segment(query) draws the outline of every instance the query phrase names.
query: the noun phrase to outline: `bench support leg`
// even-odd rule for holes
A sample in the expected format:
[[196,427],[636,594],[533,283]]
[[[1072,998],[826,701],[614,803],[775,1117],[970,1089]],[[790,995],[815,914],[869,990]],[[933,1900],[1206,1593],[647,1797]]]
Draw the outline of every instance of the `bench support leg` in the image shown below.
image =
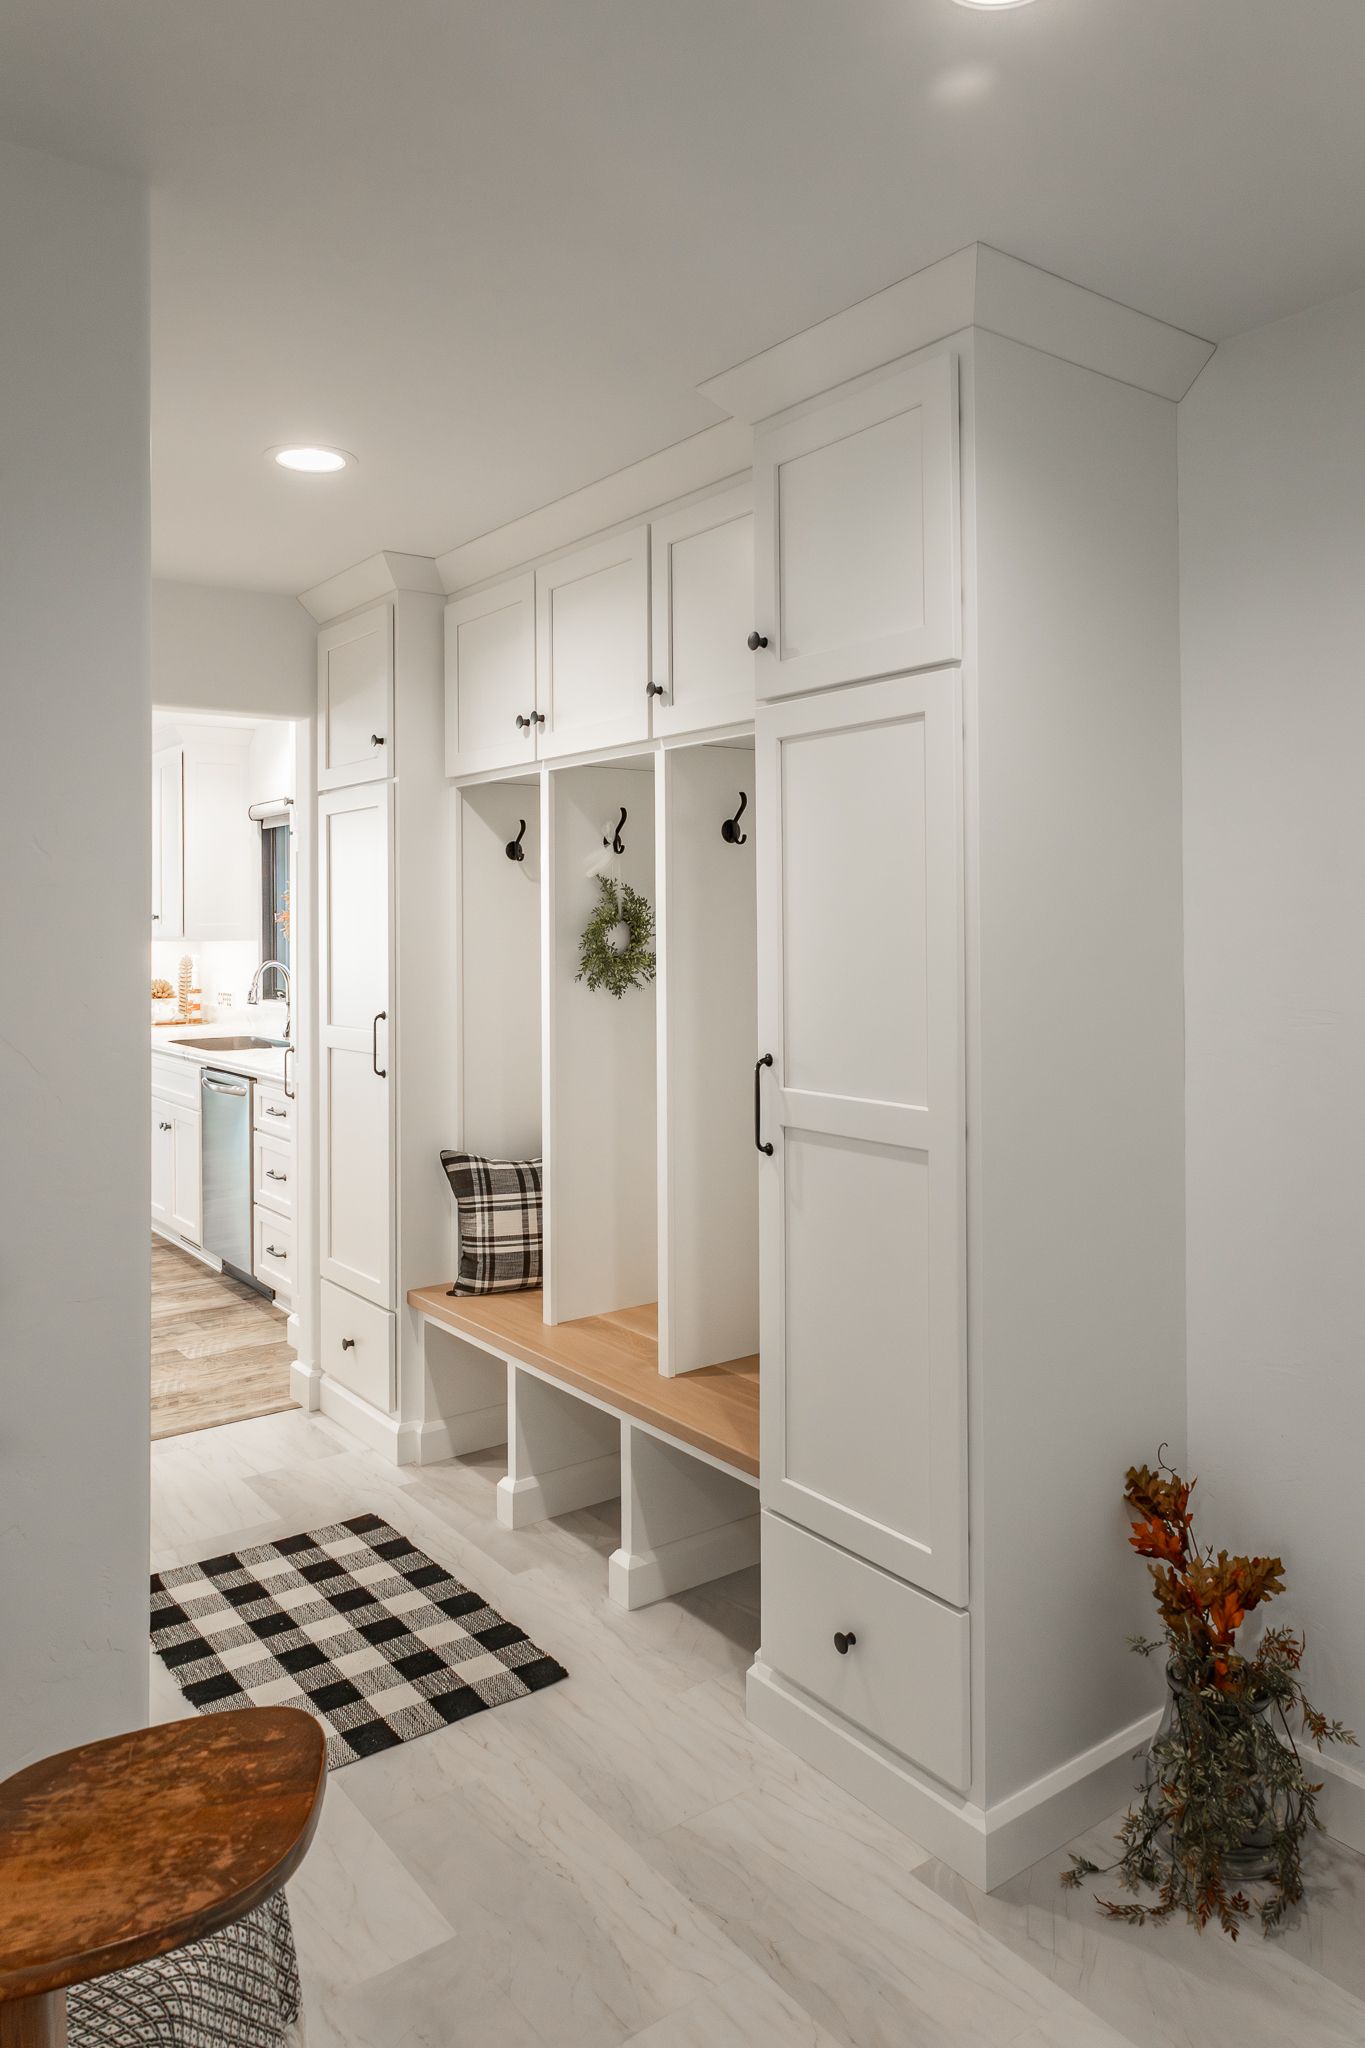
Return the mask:
[[417,1463],[428,1464],[498,1446],[506,1440],[508,1367],[503,1360],[426,1320],[422,1328],[424,1380],[424,1421],[421,1426],[416,1457]]
[[498,1519],[506,1527],[517,1528],[616,1498],[621,1489],[620,1423],[618,1419],[565,1390],[543,1380],[513,1363],[509,1369],[507,1434],[509,1469],[497,1489]]
[[758,1487],[722,1471],[624,1420],[622,1426],[622,1542],[609,1564],[609,1597],[624,1608],[639,1608],[759,1562]]

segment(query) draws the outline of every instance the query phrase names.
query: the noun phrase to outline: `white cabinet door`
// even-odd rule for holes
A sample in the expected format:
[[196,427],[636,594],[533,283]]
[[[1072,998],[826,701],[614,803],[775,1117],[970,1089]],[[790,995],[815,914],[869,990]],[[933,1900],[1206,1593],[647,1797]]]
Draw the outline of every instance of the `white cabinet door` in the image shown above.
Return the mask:
[[171,1228],[197,1245],[202,1239],[201,1151],[201,1121],[199,1111],[178,1107],[170,1112],[173,1123],[172,1142],[173,1156]]
[[455,599],[445,606],[445,673],[446,773],[451,776],[463,776],[533,762],[536,736],[535,579],[529,572],[477,595]]
[[320,1007],[320,1273],[384,1308],[393,1306],[393,1008],[390,939],[391,816],[389,785],[382,783],[325,793],[319,800]]
[[248,747],[205,742],[184,749],[184,864],[183,879],[184,933],[192,942],[240,940],[259,944],[261,923],[259,831],[249,818]]
[[154,1095],[151,1100],[151,1216],[154,1223],[167,1230],[175,1227],[172,1221],[174,1198],[174,1131],[175,1107],[168,1100]]
[[748,721],[754,715],[754,662],[747,641],[754,619],[754,528],[752,484],[745,484],[653,521],[651,528],[653,671],[653,733],[659,736]]
[[381,1411],[390,1412],[396,1404],[396,1318],[390,1313],[382,1313],[353,1295],[323,1282],[320,1291],[319,1363],[325,1374]]
[[580,548],[536,572],[537,721],[539,757],[550,758],[630,743],[649,738],[649,528],[640,526],[614,538]]
[[757,713],[759,949],[760,1119],[760,1236],[763,1505],[953,1604],[967,1595],[963,1009],[959,683],[955,669],[762,708]]
[[756,632],[766,638],[756,661],[757,695],[772,698],[958,660],[961,648],[958,383],[956,357],[943,354],[756,434],[754,474],[756,514]]
[[318,644],[318,789],[327,790],[389,777],[395,772],[393,720],[394,676],[394,630],[392,606],[385,602],[322,630]]
[[156,750],[152,758],[152,937],[157,938],[179,938],[183,936],[183,752],[178,746]]

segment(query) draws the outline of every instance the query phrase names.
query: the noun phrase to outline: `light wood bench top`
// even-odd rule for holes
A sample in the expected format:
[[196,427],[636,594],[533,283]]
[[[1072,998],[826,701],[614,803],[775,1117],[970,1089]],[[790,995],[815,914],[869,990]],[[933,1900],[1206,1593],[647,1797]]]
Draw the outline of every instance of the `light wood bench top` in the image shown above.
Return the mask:
[[540,1290],[482,1296],[451,1296],[443,1285],[410,1290],[408,1304],[429,1321],[528,1366],[755,1478],[759,1470],[759,1360],[753,1355],[670,1378],[658,1373],[657,1304],[554,1325],[545,1324]]

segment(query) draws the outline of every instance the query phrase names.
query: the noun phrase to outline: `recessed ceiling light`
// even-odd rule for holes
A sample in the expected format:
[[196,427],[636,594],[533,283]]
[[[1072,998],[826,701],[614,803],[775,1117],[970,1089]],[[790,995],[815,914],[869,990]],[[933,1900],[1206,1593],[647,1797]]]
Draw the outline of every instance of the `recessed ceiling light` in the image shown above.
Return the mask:
[[278,465],[292,471],[313,474],[333,473],[345,468],[355,460],[344,451],[334,448],[301,445],[282,447],[266,451]]
[[958,5],[981,10],[997,10],[1030,4],[1030,0],[957,0]]

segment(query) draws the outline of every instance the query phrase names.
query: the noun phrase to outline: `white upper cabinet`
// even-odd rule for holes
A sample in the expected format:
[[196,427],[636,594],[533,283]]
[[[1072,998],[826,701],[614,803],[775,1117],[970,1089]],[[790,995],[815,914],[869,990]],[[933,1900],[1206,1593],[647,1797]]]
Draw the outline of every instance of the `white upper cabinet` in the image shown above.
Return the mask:
[[757,695],[769,699],[959,660],[961,648],[958,389],[956,357],[944,355],[919,362],[846,396],[834,398],[755,435],[756,578]]
[[445,606],[445,673],[446,773],[451,776],[477,774],[533,762],[536,752],[536,627],[535,578],[529,572],[476,595],[454,599]]
[[747,483],[655,520],[651,526],[653,732],[657,736],[694,731],[751,720],[754,712],[754,663],[747,642],[754,616],[754,501],[752,485]]
[[759,1005],[758,1127],[760,1178],[762,1504],[955,1606],[967,1597],[963,1001],[959,687],[955,669],[762,708],[757,712]]
[[394,630],[392,605],[385,602],[323,629],[318,640],[318,789],[328,790],[387,778],[395,772],[393,721],[394,679]]
[[535,572],[538,753],[541,759],[586,752],[647,739],[650,733],[649,529],[642,526],[573,551]]
[[183,823],[183,752],[179,746],[158,749],[152,756],[152,894],[151,926],[153,938],[180,938],[184,932]]
[[247,749],[242,743],[204,741],[185,747],[183,765],[183,932],[192,942],[260,939],[259,835],[248,814]]

